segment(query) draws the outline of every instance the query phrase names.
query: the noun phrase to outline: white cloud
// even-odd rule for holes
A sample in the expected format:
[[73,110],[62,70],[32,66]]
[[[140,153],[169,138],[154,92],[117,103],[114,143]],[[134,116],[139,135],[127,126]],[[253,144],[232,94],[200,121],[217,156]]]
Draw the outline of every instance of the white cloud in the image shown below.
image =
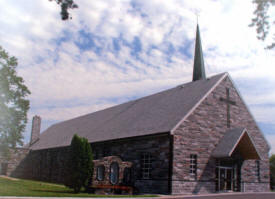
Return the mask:
[[[36,111],[44,118],[50,120],[62,120],[95,110],[93,103],[97,104],[99,99],[106,99],[96,107],[104,107],[114,104],[112,98],[121,98],[143,96],[191,80],[193,58],[187,55],[193,55],[196,20],[195,12],[200,10],[199,19],[207,73],[212,75],[221,72],[228,71],[234,79],[245,79],[250,87],[242,93],[249,104],[258,105],[264,103],[272,103],[275,99],[275,84],[269,87],[266,92],[260,92],[259,96],[252,91],[255,86],[253,79],[260,78],[269,84],[275,77],[275,51],[264,51],[264,44],[257,40],[254,29],[247,27],[251,20],[254,7],[250,1],[227,0],[217,1],[206,0],[180,1],[176,0],[172,1],[135,1],[136,7],[131,6],[131,1],[78,1],[79,8],[72,11],[73,19],[65,22],[61,20],[59,15],[60,9],[56,3],[47,1],[36,2],[30,0],[20,1],[13,0],[8,1],[0,0],[0,44],[12,55],[19,58],[19,74],[23,77],[31,91],[31,112]],[[78,41],[85,45],[90,41],[79,34],[80,30],[93,35],[93,42],[102,49],[99,53],[92,50],[82,51],[74,42]],[[270,118],[274,118],[275,109],[258,107],[252,108],[257,120],[273,123]],[[131,54],[133,50],[131,45],[135,37],[139,38],[141,45],[141,51],[136,57]],[[115,53],[113,45],[113,38],[117,38],[120,50]],[[66,107],[66,102],[83,102],[82,106],[77,103]],[[46,109],[49,104],[61,106],[53,109]],[[183,48],[185,52],[178,50]],[[174,51],[169,50],[170,46]],[[86,102],[90,99],[90,104]]]
[[70,107],[65,107],[47,108],[42,108],[36,113],[32,113],[30,114],[30,118],[35,115],[41,115],[43,116],[43,120],[58,121],[66,120],[83,115],[100,110],[116,105],[115,103],[109,103],[105,101],[105,102],[98,103],[94,102],[89,105],[78,106]]

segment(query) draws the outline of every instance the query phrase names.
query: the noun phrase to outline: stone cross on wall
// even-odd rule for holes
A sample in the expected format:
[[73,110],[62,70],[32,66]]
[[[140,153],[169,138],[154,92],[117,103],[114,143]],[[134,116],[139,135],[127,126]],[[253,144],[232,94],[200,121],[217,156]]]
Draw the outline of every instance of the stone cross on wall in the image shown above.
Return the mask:
[[227,105],[227,127],[230,128],[230,105],[236,105],[236,102],[235,101],[231,101],[230,98],[229,88],[226,88],[226,98],[224,98],[220,97],[220,100],[225,102]]

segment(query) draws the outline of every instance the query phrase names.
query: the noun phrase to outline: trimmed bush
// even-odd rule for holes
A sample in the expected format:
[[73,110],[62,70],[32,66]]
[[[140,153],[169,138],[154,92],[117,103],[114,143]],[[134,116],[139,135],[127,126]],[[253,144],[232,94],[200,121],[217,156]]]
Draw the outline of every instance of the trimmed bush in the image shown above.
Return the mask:
[[82,187],[87,188],[87,185],[88,186],[92,176],[93,164],[92,160],[93,160],[92,152],[91,147],[86,138],[79,137],[79,136],[75,134],[72,139],[67,163],[67,170],[66,174],[67,178],[65,180],[65,186],[66,186],[73,189],[75,193],[79,193]]
[[270,186],[272,190],[275,190],[275,154],[272,154],[270,158],[269,157],[270,165]]

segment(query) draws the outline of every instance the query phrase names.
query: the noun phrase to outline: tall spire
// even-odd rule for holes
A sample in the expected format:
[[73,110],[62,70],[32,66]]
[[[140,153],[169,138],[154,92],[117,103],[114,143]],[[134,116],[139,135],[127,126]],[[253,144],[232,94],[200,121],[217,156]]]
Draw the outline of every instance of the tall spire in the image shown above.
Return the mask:
[[196,37],[195,52],[194,59],[193,76],[193,81],[200,80],[200,79],[204,79],[206,78],[204,64],[203,54],[202,49],[200,35],[199,26],[197,23]]

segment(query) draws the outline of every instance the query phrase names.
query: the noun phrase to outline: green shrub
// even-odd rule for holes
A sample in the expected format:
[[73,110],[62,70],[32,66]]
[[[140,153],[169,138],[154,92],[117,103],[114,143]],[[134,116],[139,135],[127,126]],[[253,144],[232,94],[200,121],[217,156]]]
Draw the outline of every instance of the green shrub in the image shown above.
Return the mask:
[[79,137],[79,136],[75,134],[72,139],[71,143],[70,148],[67,164],[66,174],[65,185],[66,186],[73,189],[75,193],[79,193],[82,187],[87,188],[87,185],[88,186],[92,176],[93,164],[92,160],[93,160],[92,152],[91,147],[86,138]]
[[275,188],[275,154],[273,154],[273,156],[272,154],[269,160],[270,162],[270,186],[273,191]]

